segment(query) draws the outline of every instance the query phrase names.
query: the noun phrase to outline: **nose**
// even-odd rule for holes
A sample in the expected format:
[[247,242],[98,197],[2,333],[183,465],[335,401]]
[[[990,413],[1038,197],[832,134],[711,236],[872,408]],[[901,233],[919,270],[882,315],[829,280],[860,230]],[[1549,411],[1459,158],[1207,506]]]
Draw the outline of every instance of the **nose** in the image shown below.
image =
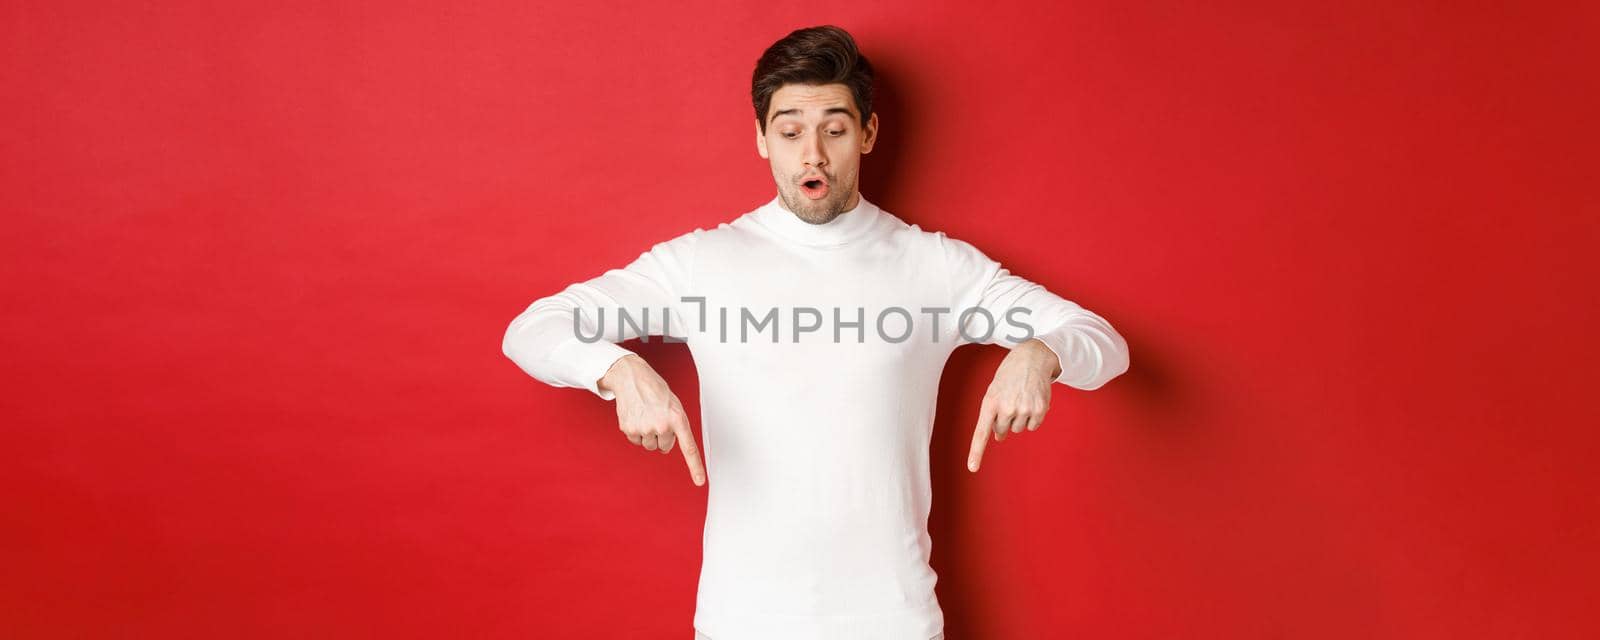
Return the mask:
[[823,152],[823,141],[821,136],[814,136],[811,143],[805,145],[802,154],[802,160],[808,167],[820,169],[827,164],[827,160]]

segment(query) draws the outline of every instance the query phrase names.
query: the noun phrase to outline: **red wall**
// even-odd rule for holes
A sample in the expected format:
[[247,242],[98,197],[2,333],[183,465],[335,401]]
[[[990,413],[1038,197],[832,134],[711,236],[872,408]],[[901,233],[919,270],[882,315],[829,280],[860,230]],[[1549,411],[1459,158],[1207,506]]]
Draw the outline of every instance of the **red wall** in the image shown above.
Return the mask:
[[[4,392],[0,479],[0,637],[689,638],[705,500],[676,457],[643,452],[617,432],[612,407],[583,391],[542,386],[499,353],[504,326],[533,299],[631,260],[656,240],[730,219],[772,197],[770,173],[754,150],[748,86],[755,57],[790,29],[827,22],[850,28],[882,73],[882,144],[866,160],[864,194],[907,220],[969,240],[1016,271],[1107,316],[1131,341],[1132,371],[1094,393],[1060,387],[1043,430],[991,446],[979,475],[963,469],[978,402],[1003,348],[964,347],[946,368],[935,442],[934,562],[951,638],[1574,638],[1600,635],[1592,605],[1600,572],[1594,392],[1597,242],[1594,7],[1457,8],[1405,3],[1359,12],[1308,2],[1216,7],[988,3],[961,13],[910,2],[604,8],[586,3],[396,6],[391,3],[71,3],[31,0],[0,6]],[[693,365],[682,345],[633,344],[697,407]]]

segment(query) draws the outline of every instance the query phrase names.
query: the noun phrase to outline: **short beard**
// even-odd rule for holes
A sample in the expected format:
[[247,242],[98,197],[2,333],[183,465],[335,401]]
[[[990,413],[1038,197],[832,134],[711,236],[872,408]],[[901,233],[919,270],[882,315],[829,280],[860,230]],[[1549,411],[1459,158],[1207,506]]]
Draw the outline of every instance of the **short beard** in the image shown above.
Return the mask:
[[822,210],[818,211],[814,207],[819,206],[816,202],[804,197],[803,194],[794,194],[781,190],[779,194],[787,208],[799,218],[808,223],[816,225],[827,224],[844,212],[849,199],[849,194],[853,189],[845,190],[843,197],[836,197],[837,191],[832,190],[833,185],[830,185],[830,192],[828,197],[821,201]]

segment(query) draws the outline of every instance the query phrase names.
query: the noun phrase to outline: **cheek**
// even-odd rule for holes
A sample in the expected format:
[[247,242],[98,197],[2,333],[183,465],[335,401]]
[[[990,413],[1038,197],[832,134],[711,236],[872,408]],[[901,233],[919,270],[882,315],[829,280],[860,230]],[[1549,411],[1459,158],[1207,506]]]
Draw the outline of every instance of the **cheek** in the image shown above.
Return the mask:
[[847,135],[833,140],[828,146],[830,156],[837,162],[854,161],[856,156],[860,153],[862,146],[862,139],[854,135]]

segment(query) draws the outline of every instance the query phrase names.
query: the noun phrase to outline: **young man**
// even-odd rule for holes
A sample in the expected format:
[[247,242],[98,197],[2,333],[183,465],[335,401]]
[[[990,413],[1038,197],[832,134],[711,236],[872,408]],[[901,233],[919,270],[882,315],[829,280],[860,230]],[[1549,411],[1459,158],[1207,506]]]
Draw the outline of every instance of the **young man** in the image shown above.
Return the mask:
[[[826,26],[797,30],[770,47],[758,61],[752,85],[757,152],[769,162],[778,192],[772,200],[710,230],[700,228],[655,245],[630,264],[536,301],[510,323],[502,351],[530,376],[553,386],[585,388],[616,405],[620,429],[635,445],[666,454],[676,443],[697,486],[709,483],[702,564],[694,626],[701,640],[924,640],[943,638],[943,614],[935,595],[927,522],[931,501],[928,453],[939,379],[948,356],[961,343],[999,344],[1009,349],[983,399],[967,465],[977,472],[986,442],[1038,428],[1049,404],[1052,382],[1092,391],[1129,368],[1126,341],[1100,316],[1009,272],[968,243],[911,225],[863,198],[857,191],[860,157],[872,151],[879,119],[872,111],[872,68],[845,30]],[[615,343],[643,335],[687,342],[700,377],[705,463],[682,406],[665,382],[645,361]]]

